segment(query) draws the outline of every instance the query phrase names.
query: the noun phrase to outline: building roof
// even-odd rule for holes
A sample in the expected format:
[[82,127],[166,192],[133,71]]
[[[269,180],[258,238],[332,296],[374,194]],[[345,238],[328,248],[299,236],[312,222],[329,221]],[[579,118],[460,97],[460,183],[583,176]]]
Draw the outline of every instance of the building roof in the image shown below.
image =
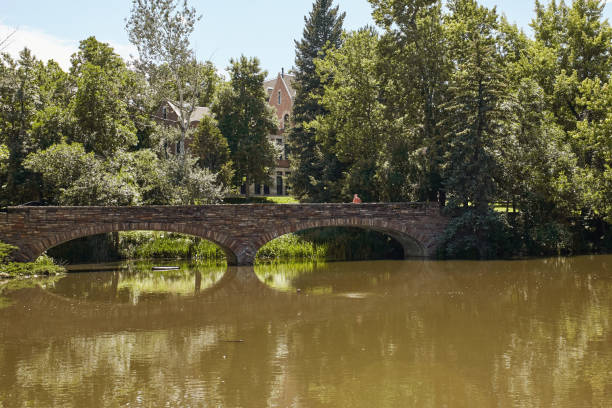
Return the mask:
[[290,74],[283,74],[285,75],[281,75],[281,79],[285,84],[291,97],[294,98],[296,94],[296,92],[294,88],[293,89],[293,84],[295,80],[295,76]]
[[[190,117],[190,122],[200,122],[204,116],[210,116],[210,108],[204,107],[196,106]],[[168,105],[173,109],[177,117],[181,118],[181,113],[179,107],[171,101],[167,101]]]
[[264,89],[266,90],[268,97],[269,98],[276,84],[277,79],[272,79],[264,81]]

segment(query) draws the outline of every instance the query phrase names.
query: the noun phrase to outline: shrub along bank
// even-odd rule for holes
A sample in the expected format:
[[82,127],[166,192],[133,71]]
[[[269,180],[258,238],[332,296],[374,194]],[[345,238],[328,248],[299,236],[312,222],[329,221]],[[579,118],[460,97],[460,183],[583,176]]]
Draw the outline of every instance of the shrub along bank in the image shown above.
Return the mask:
[[57,275],[65,272],[65,268],[56,264],[53,259],[45,255],[40,257],[34,262],[28,262],[24,263],[20,262],[11,262],[10,257],[11,253],[18,248],[17,247],[0,242],[0,279],[7,279],[19,277],[26,277],[46,275]]

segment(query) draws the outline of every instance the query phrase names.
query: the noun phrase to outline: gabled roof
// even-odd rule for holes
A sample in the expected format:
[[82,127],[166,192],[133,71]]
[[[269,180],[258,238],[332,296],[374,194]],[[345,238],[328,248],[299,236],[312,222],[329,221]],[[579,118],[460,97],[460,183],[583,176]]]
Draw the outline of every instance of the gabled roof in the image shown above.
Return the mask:
[[[200,122],[204,116],[210,116],[210,108],[206,107],[201,107],[197,106],[192,113],[190,118],[190,122]],[[168,104],[179,118],[182,117],[179,107],[171,101],[167,101]]]
[[285,75],[281,75],[281,79],[285,85],[289,94],[292,99],[295,97],[296,93],[295,89],[293,88],[293,84],[295,80],[295,76],[290,74],[283,74]]
[[296,92],[294,88],[293,89],[293,84],[295,80],[295,76],[290,74],[281,74],[279,73],[277,77],[273,79],[271,79],[264,81],[264,87],[269,99],[272,92],[276,86],[279,79],[284,86],[288,93],[291,99],[295,99]]

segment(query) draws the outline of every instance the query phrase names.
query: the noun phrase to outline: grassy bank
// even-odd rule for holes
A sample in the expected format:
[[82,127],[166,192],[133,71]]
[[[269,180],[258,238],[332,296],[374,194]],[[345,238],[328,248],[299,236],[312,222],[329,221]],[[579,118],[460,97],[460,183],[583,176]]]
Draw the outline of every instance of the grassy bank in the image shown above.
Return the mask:
[[55,263],[53,259],[45,255],[40,257],[34,262],[10,262],[10,256],[13,251],[17,249],[16,247],[0,242],[0,279],[9,279],[23,277],[44,276],[57,275],[65,272],[65,268]]
[[222,249],[212,242],[195,237],[181,234],[173,233],[142,231],[135,231],[133,232],[123,232],[119,234],[119,240],[118,251],[121,258],[126,259],[192,259],[203,262],[214,263],[212,264],[225,262],[225,255]]
[[[269,242],[258,251],[255,263],[312,262],[355,260],[391,258],[401,258],[402,250],[398,243],[380,233],[353,228],[328,228],[310,230],[296,234],[288,234]],[[137,231],[120,233],[118,240],[118,253],[122,259],[191,259],[212,264],[226,262],[224,251],[213,243],[196,237],[173,233]]]

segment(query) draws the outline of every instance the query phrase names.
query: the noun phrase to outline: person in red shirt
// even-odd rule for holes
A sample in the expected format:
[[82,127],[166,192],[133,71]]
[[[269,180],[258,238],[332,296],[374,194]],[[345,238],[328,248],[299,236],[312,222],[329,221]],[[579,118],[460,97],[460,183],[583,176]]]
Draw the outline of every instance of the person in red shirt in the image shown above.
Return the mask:
[[354,194],[354,197],[352,203],[357,204],[361,204],[362,202],[363,201],[359,198],[358,194]]

